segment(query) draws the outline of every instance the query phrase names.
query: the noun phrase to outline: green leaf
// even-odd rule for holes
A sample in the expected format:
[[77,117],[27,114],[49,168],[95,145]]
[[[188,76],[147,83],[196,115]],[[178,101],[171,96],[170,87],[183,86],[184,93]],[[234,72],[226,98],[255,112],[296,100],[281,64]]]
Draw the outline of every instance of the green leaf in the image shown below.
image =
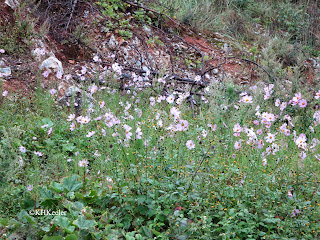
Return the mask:
[[96,224],[97,223],[93,220],[85,220],[87,219],[83,216],[80,216],[77,220],[73,221],[73,224],[79,228],[80,229],[86,229],[93,228]]
[[64,187],[68,192],[75,191],[79,190],[82,186],[82,183],[76,180],[80,177],[76,175],[71,176],[73,177],[65,178],[63,181],[63,185]]
[[69,144],[63,144],[62,147],[64,151],[72,151],[76,148],[75,147],[72,143],[67,143]]
[[47,128],[49,128],[53,126],[53,122],[49,119],[51,118],[44,118],[41,120],[42,124],[43,125],[44,125],[48,124]]
[[40,197],[44,199],[53,199],[54,195],[53,197],[53,193],[52,191],[47,189],[48,188],[43,188],[41,189],[40,190]]
[[63,191],[64,189],[63,185],[59,183],[55,182],[53,182],[51,183],[51,187],[55,192],[59,193]]
[[62,236],[49,236],[45,235],[42,239],[43,240],[62,240],[63,239]]
[[67,235],[64,240],[78,240],[78,237],[74,234],[69,234],[71,235]]
[[9,219],[5,218],[1,218],[3,219],[0,219],[0,225],[4,227],[8,225]]
[[54,223],[58,226],[62,227],[64,231],[65,230],[68,233],[73,233],[75,228],[75,227],[70,225],[70,222],[68,218],[60,216],[58,216],[54,218]]

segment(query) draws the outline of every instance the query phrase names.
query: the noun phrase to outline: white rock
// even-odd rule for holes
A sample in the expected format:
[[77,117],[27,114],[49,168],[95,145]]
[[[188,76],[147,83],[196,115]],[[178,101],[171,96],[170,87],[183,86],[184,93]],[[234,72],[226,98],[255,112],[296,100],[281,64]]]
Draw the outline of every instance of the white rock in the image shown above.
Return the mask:
[[116,48],[119,44],[117,40],[115,38],[113,34],[112,34],[109,41],[108,46],[110,49],[115,50]]
[[63,75],[63,69],[61,61],[59,61],[56,57],[52,56],[43,61],[40,67],[40,71],[41,70],[45,69],[49,71],[49,70],[55,72],[61,72]]
[[20,4],[18,0],[6,0],[5,3],[7,5],[11,8],[14,9],[16,9]]
[[7,68],[0,68],[0,77],[7,77],[11,75],[11,68],[9,67],[5,67]]

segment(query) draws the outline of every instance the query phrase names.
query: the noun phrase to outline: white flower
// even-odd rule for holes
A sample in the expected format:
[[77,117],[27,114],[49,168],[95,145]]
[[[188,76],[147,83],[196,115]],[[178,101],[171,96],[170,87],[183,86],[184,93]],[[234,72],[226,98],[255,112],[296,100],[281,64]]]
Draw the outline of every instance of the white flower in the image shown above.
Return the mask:
[[78,165],[80,167],[87,167],[89,163],[86,159],[84,159],[80,161],[79,160]]
[[195,148],[195,145],[193,141],[192,140],[188,140],[186,143],[187,148],[190,150]]
[[175,96],[171,95],[167,97],[166,100],[169,104],[173,103],[175,98],[173,97]]
[[6,89],[4,92],[3,90],[2,96],[5,97],[8,95],[8,91]]
[[90,137],[94,135],[95,133],[95,131],[89,131],[89,133],[85,136],[89,138]]
[[71,121],[74,120],[75,116],[75,114],[70,114],[68,117],[67,121]]
[[26,148],[25,147],[21,145],[19,148],[20,152],[25,153],[26,152]]

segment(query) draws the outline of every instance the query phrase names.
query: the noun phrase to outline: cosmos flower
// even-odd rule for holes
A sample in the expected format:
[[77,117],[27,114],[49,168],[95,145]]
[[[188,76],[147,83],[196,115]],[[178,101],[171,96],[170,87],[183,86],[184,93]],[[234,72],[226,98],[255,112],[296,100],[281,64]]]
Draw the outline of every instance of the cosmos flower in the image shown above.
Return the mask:
[[78,166],[81,167],[87,167],[89,163],[88,160],[84,159],[82,160],[81,160],[78,162]]
[[299,107],[301,108],[305,108],[307,105],[307,101],[304,99],[303,99],[299,100],[298,104],[299,102]]
[[89,86],[89,90],[91,94],[94,94],[98,89],[98,88],[94,83],[90,88]]
[[195,78],[195,82],[197,82],[201,81],[201,76],[197,75]]
[[2,96],[5,97],[8,95],[8,91],[6,89],[4,92],[3,90]]
[[51,95],[54,95],[56,93],[56,89],[51,89],[50,92]]
[[85,136],[89,138],[95,134],[95,131],[89,131],[87,135]]
[[271,143],[275,141],[275,138],[276,134],[274,134],[268,133],[266,137],[265,138],[266,142]]
[[234,144],[234,148],[237,150],[241,148],[241,141],[236,141]]
[[75,129],[75,124],[73,123],[71,124],[70,125],[70,129],[69,127],[70,131],[76,130]]
[[243,97],[240,101],[241,102],[250,103],[254,102],[251,100],[253,99],[252,96],[247,96],[247,95]]
[[61,79],[63,74],[62,73],[61,71],[57,71],[56,76],[58,79]]
[[193,141],[192,140],[188,140],[186,143],[187,148],[190,150],[195,148],[195,145]]
[[75,114],[70,114],[68,117],[67,121],[71,121],[75,119]]
[[21,145],[19,148],[20,152],[25,153],[26,152],[26,148],[25,147]]
[[27,187],[28,192],[29,191],[32,191],[33,187],[33,185],[29,184]]
[[173,97],[175,96],[171,95],[167,97],[166,100],[169,104],[173,103],[175,98]]
[[42,153],[38,151],[34,151],[34,154],[40,157],[43,156],[43,153]]
[[262,165],[264,166],[267,165],[267,159],[265,157],[262,161]]

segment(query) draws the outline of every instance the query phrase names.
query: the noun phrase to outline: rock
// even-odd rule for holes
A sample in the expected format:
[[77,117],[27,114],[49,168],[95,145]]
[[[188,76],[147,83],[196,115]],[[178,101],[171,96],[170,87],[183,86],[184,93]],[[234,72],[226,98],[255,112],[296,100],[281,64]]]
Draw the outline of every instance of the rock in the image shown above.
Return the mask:
[[116,39],[113,34],[112,34],[109,41],[108,46],[111,50],[115,50],[119,44],[117,40]]
[[5,67],[7,68],[0,68],[0,77],[7,77],[11,75],[11,68],[9,67]]
[[61,61],[59,61],[56,57],[52,56],[47,59],[43,61],[40,67],[40,70],[47,69],[45,70],[56,72],[61,72],[63,75],[63,69]]
[[11,8],[14,9],[16,9],[20,4],[18,0],[6,0],[5,3],[7,5]]

